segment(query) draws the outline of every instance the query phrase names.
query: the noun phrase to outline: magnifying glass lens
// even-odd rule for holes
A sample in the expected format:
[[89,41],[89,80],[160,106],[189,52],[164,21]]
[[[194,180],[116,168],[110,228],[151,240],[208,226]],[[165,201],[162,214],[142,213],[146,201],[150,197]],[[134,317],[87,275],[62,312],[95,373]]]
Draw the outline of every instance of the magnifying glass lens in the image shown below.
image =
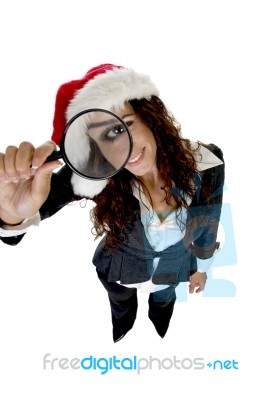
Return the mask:
[[91,179],[106,179],[114,175],[124,168],[130,156],[132,148],[132,140],[127,124],[115,114],[106,110],[96,109],[92,109],[81,112],[70,120],[65,129],[61,144],[61,152],[64,160],[74,172],[81,176]]

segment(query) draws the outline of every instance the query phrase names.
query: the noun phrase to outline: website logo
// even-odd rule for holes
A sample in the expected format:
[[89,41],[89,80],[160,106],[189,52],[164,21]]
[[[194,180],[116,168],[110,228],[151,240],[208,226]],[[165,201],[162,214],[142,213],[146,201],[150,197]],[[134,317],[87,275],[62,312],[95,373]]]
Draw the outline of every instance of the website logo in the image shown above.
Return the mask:
[[203,357],[189,358],[178,358],[177,356],[161,358],[150,356],[140,358],[136,356],[120,358],[115,355],[111,357],[95,357],[91,355],[83,358],[71,358],[71,359],[64,357],[60,358],[56,357],[51,357],[51,353],[46,353],[43,358],[43,370],[54,370],[61,369],[65,370],[70,369],[74,370],[95,371],[100,371],[101,375],[104,375],[114,370],[117,371],[135,371],[139,376],[143,371],[150,370],[201,370],[205,369],[216,370],[229,370],[231,369],[238,370],[238,362],[234,359],[221,360],[217,359],[213,361],[206,362]]

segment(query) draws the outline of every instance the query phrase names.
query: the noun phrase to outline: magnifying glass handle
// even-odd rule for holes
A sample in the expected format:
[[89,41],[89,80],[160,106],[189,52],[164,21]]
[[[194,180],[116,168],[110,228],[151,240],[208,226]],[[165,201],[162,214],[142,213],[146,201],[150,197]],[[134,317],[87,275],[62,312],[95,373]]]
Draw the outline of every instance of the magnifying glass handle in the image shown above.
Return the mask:
[[63,157],[61,151],[59,150],[57,151],[53,151],[51,155],[48,156],[45,162],[48,162],[57,160],[62,158]]

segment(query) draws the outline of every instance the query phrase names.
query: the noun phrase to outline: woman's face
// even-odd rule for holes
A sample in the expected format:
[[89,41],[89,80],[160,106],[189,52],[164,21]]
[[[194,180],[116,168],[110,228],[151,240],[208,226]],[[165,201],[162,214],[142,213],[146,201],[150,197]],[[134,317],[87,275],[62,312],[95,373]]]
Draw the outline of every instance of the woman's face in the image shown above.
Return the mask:
[[[113,108],[112,112],[122,119],[129,128],[132,137],[133,145],[132,151],[128,161],[124,167],[133,174],[141,177],[150,172],[156,167],[156,144],[151,130],[142,123],[135,114],[133,109],[129,103],[126,103],[123,109]],[[118,120],[113,118],[112,115],[104,113],[96,113],[90,124],[88,134],[97,144],[105,158],[110,162],[113,167],[117,170],[122,167],[128,156],[130,147],[129,136],[120,124]]]
[[133,144],[132,152],[126,165],[125,168],[133,174],[141,177],[153,171],[156,166],[156,154],[157,148],[155,140],[153,135],[151,131],[135,114],[133,109],[129,103],[126,103],[124,109],[113,109],[113,112],[119,116],[128,126],[132,136]]

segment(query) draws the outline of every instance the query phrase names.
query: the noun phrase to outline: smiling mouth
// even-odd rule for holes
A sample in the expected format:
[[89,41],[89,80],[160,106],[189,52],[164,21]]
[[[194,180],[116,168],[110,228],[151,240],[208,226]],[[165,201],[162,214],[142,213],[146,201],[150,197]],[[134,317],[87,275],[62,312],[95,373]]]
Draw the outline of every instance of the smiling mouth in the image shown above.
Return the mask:
[[127,165],[132,166],[138,164],[141,160],[143,156],[145,148],[143,148],[136,156],[128,161]]

